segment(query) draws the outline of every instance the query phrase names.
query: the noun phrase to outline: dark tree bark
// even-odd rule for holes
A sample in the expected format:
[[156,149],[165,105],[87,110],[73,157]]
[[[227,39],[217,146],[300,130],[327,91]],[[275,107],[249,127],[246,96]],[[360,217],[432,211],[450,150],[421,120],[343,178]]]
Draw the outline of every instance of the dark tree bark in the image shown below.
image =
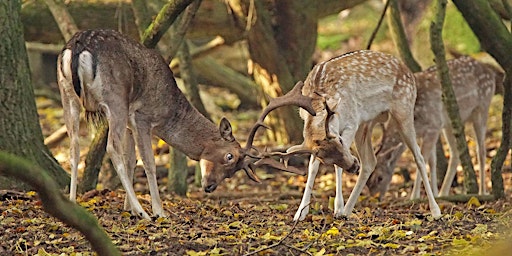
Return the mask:
[[46,211],[68,225],[80,231],[90,243],[92,248],[100,255],[121,255],[117,248],[112,244],[111,240],[98,223],[95,217],[82,207],[77,204],[70,201],[58,190],[59,186],[46,170],[24,159],[8,153],[0,151],[0,174],[14,177],[24,182],[37,191],[40,198]]
[[[63,188],[69,184],[69,177],[53,157],[51,153],[43,143],[43,137],[38,118],[31,81],[20,15],[20,0],[0,1],[0,34],[0,61],[2,65],[0,72],[0,131],[0,150],[23,157],[39,164],[42,168],[46,169],[51,177],[56,181],[59,188]],[[4,177],[0,177],[0,189],[29,189],[24,183]]]
[[459,152],[459,158],[464,171],[464,184],[467,194],[474,194],[478,193],[478,186],[476,181],[476,177],[471,160],[467,144],[463,125],[461,121],[460,114],[451,82],[448,68],[445,57],[445,51],[442,38],[442,27],[444,22],[447,0],[436,0],[435,15],[430,28],[430,38],[432,50],[435,56],[435,60],[437,68],[438,77],[440,78],[442,86],[442,97],[443,103],[446,107],[453,129],[453,133],[457,142],[457,148]]
[[491,163],[492,194],[497,198],[502,198],[505,196],[501,171],[506,157],[511,147],[512,111],[512,57],[512,36],[497,14],[493,11],[487,0],[453,0],[456,6],[462,14],[479,40],[483,48],[496,59],[505,71],[504,96],[502,119],[503,124],[502,129],[502,138],[500,146],[497,153]]

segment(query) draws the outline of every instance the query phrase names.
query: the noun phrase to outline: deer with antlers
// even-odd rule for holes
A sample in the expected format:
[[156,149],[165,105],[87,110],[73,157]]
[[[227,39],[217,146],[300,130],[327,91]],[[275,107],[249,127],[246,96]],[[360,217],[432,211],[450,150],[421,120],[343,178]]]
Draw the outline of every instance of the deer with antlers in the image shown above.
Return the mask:
[[107,146],[107,151],[126,192],[125,209],[143,218],[150,218],[137,199],[133,187],[133,173],[136,162],[136,146],[142,159],[149,186],[153,215],[158,216],[167,216],[162,206],[157,184],[155,162],[151,144],[151,135],[155,135],[193,159],[199,161],[202,175],[202,186],[205,192],[213,192],[219,183],[239,170],[244,169],[250,179],[260,182],[254,171],[255,167],[267,165],[283,170],[295,171],[253,149],[252,143],[258,127],[264,126],[263,120],[270,111],[283,105],[297,105],[306,109],[310,114],[315,115],[311,105],[311,99],[301,94],[302,83],[297,83],[294,89],[284,96],[272,100],[252,129],[245,147],[242,148],[233,135],[231,126],[228,120],[223,118],[218,127],[194,108],[178,88],[172,73],[168,66],[160,55],[118,32],[111,30],[87,30],[78,33],[67,43],[58,58],[58,80],[64,112],[64,118],[70,140],[70,156],[71,172],[70,199],[74,201],[76,197],[77,173],[79,158],[78,134],[80,109],[84,108],[88,116],[98,116],[107,120],[109,128]]
[[[488,64],[481,63],[468,56],[463,56],[458,58],[447,61],[452,83],[460,113],[461,119],[464,123],[471,123],[475,133],[477,158],[479,169],[479,194],[486,194],[485,177],[485,137],[489,107],[495,91],[500,91],[504,75],[500,71]],[[422,141],[421,151],[430,168],[431,183],[433,192],[436,196],[438,192],[436,169],[436,144],[442,131],[449,147],[450,158],[447,172],[439,192],[439,196],[447,196],[456,173],[456,169],[459,162],[459,155],[453,133],[450,119],[442,101],[442,91],[441,84],[437,76],[437,68],[433,66],[422,72],[415,73],[418,94],[415,109],[415,126],[418,139]],[[401,144],[400,138],[395,135],[397,127],[391,124],[385,129],[381,145],[381,150],[377,154],[377,166],[368,181],[367,185],[372,195],[383,196],[388,189],[396,162],[405,149]],[[417,175],[411,195],[412,200],[420,197],[420,188],[421,176]]]
[[[416,99],[416,87],[413,75],[406,66],[393,56],[375,51],[361,50],[342,55],[316,65],[306,78],[302,92],[313,99],[312,104],[317,116],[311,115],[301,110],[300,114],[304,121],[304,143],[288,148],[286,157],[307,151],[311,152],[306,186],[299,208],[295,215],[293,220],[304,220],[309,210],[310,199],[315,178],[320,164],[334,165],[336,174],[336,191],[334,209],[335,217],[350,215],[357,200],[376,164],[376,160],[373,150],[371,140],[374,124],[388,120],[396,124],[399,128],[398,132],[411,150],[422,177],[424,186],[427,191],[430,209],[434,218],[439,218],[441,214],[440,209],[433,196],[427,176],[425,163],[416,140],[414,124],[414,103]],[[360,167],[359,176],[345,206],[342,193],[342,169],[351,172],[357,172]],[[359,160],[350,153],[351,142],[355,142]]]

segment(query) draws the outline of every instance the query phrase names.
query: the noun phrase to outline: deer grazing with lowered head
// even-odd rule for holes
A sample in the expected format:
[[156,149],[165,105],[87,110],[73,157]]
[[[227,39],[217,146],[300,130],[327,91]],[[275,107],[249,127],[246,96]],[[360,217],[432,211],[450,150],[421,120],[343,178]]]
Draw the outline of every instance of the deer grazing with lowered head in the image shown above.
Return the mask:
[[[305,80],[302,92],[313,99],[313,107],[317,115],[315,117],[301,110],[300,114],[305,123],[303,132],[304,142],[288,149],[285,158],[296,153],[310,152],[311,156],[309,161],[307,182],[301,203],[295,215],[293,220],[304,220],[309,210],[310,199],[315,178],[320,164],[334,165],[336,174],[336,191],[334,209],[335,217],[350,215],[357,200],[376,164],[376,159],[371,144],[372,130],[376,123],[383,122],[388,119],[399,127],[398,131],[414,155],[416,163],[424,180],[424,184],[428,196],[430,209],[434,218],[439,218],[441,214],[440,209],[433,196],[427,176],[425,164],[416,140],[414,125],[414,103],[416,99],[416,88],[413,75],[406,66],[393,56],[387,54],[365,50],[348,53],[318,64],[314,67]],[[342,169],[351,172],[357,172],[361,166],[356,184],[345,206],[342,193]],[[355,142],[360,161],[350,153],[351,142]]]
[[242,168],[252,180],[259,182],[253,168],[263,165],[269,165],[281,170],[295,171],[291,168],[286,168],[283,164],[268,158],[263,159],[262,155],[251,146],[258,127],[264,126],[263,120],[268,113],[278,107],[286,105],[297,105],[307,109],[310,114],[315,114],[311,106],[311,99],[300,94],[303,83],[297,83],[294,89],[284,96],[270,100],[269,104],[251,131],[246,146],[242,148],[233,135],[231,126],[228,120],[223,118],[218,127],[193,107],[178,88],[172,73],[162,57],[156,52],[151,50],[113,30],[87,30],[76,34],[65,46],[58,58],[58,80],[64,112],[64,118],[70,140],[70,156],[71,172],[70,199],[74,201],[76,197],[77,175],[77,168],[79,160],[79,151],[78,134],[80,109],[84,108],[88,116],[98,116],[106,119],[109,127],[107,145],[107,151],[126,192],[125,209],[131,211],[141,217],[150,218],[137,199],[133,187],[133,173],[136,162],[136,146],[142,159],[150,190],[153,215],[166,216],[158,191],[155,162],[151,144],[151,135],[155,135],[193,159],[199,161],[202,177],[202,186],[205,192],[213,192],[219,183]]
[[[447,61],[452,83],[460,113],[461,119],[464,123],[471,123],[476,137],[476,150],[479,169],[479,194],[486,194],[485,177],[485,137],[489,107],[496,90],[500,91],[504,74],[488,64],[481,63],[467,56],[463,56],[458,58]],[[415,109],[415,126],[418,140],[422,142],[421,151],[430,168],[430,175],[433,194],[437,195],[438,191],[436,171],[436,144],[442,131],[449,147],[450,159],[447,171],[438,196],[447,196],[456,173],[456,169],[459,162],[459,156],[448,113],[442,102],[442,91],[441,84],[437,76],[437,68],[433,66],[422,72],[415,73],[418,94]],[[382,197],[388,189],[393,173],[396,162],[405,149],[401,144],[400,138],[395,135],[397,127],[391,124],[385,129],[381,145],[381,149],[377,154],[377,165],[375,171],[368,180],[367,185],[372,195]],[[421,176],[417,175],[411,195],[412,200],[420,197],[420,188]]]

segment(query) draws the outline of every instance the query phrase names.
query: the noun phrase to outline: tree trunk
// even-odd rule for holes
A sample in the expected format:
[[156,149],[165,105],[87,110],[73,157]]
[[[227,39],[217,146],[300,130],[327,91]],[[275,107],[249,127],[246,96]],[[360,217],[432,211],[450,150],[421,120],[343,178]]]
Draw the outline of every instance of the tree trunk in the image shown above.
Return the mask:
[[459,158],[464,171],[464,182],[466,193],[473,194],[478,193],[478,187],[475,174],[467,146],[464,128],[461,121],[460,114],[451,82],[447,64],[446,65],[445,52],[442,37],[442,27],[444,22],[447,0],[436,0],[436,13],[431,24],[431,28],[430,38],[432,50],[435,56],[435,60],[437,68],[438,76],[440,78],[442,86],[442,97],[443,103],[446,107],[453,128],[453,132],[457,142],[457,148],[459,152]]
[[[69,177],[53,157],[51,153],[43,143],[43,137],[38,118],[30,75],[20,15],[20,1],[0,1],[0,34],[0,61],[2,65],[0,72],[0,131],[0,150],[20,156],[39,164],[43,168],[48,170],[49,174],[57,183],[60,189],[69,184]],[[29,189],[26,185],[18,181],[0,176],[0,189]]]
[[491,8],[487,0],[452,0],[464,17],[486,51],[494,57],[506,72],[506,83],[504,83],[504,102],[502,118],[503,125],[502,128],[502,138],[500,146],[497,153],[491,163],[491,170],[493,186],[492,191],[493,195],[497,198],[503,198],[505,195],[503,188],[503,181],[501,172],[505,158],[509,151],[511,146],[512,112],[512,91],[511,87],[512,65],[512,36],[500,18]]

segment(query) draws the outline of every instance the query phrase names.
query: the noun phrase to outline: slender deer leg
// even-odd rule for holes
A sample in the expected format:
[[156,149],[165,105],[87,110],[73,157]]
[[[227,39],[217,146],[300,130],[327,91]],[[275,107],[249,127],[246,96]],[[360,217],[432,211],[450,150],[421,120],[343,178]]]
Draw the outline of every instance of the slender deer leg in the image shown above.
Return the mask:
[[149,126],[143,124],[131,122],[132,126],[137,125],[134,128],[137,147],[139,149],[139,153],[142,159],[144,167],[150,190],[151,199],[152,205],[153,215],[161,217],[165,217],[166,215],[164,210],[163,210],[158,188],[156,173],[156,168],[153,151],[151,145],[151,134]]
[[80,151],[79,144],[79,133],[80,112],[81,106],[79,100],[74,91],[72,82],[70,77],[65,76],[64,72],[69,75],[71,73],[70,69],[71,65],[70,61],[71,57],[71,51],[68,51],[62,54],[66,56],[59,55],[57,72],[58,76],[59,87],[63,109],[63,115],[68,135],[70,139],[70,157],[71,173],[70,192],[69,199],[74,202],[76,201],[77,177]]
[[[435,197],[438,195],[438,191],[436,167],[436,144],[439,137],[439,131],[431,132],[424,136],[421,148],[421,152],[424,157],[425,162],[428,163],[430,172],[430,179],[432,191]],[[411,199],[416,199],[420,198],[421,186],[421,176],[419,172],[417,172],[416,177],[411,195]]]
[[[479,164],[479,177],[480,181],[479,188],[479,195],[483,195],[487,193],[486,189],[485,172],[485,161],[486,157],[485,140],[486,127],[487,117],[487,112],[482,114],[478,113],[473,118],[473,129],[474,129],[477,142],[477,160]],[[484,108],[487,109],[489,108]]]
[[[136,158],[135,143],[133,135],[131,130],[130,129],[126,129],[123,146],[125,150],[125,157],[126,167],[127,165],[126,173],[130,182],[130,184],[133,184],[133,178],[136,165]],[[127,211],[132,211],[132,208],[128,197],[125,197],[124,206],[124,210]]]
[[452,130],[450,126],[446,126],[443,131],[445,139],[448,142],[450,157],[447,171],[440,190],[439,196],[446,196],[449,194],[452,183],[454,178],[456,177],[457,167],[459,164],[459,153],[457,149],[457,144]]
[[373,122],[368,122],[360,126],[356,133],[355,138],[356,145],[357,151],[359,154],[361,164],[362,162],[361,170],[355,185],[351,193],[346,205],[344,214],[348,217],[351,213],[367,181],[374,169],[377,161],[372,147],[371,140],[371,135],[372,129],[374,125]]
[[306,184],[303,196],[301,202],[297,211],[294,217],[294,221],[299,221],[304,220],[304,219],[309,211],[309,206],[312,192],[315,179],[319,169],[320,161],[317,159],[312,155],[311,155],[308,168],[308,175]]
[[[132,208],[132,212],[146,219],[150,219],[149,215],[145,212],[137,198],[133,188],[133,185],[127,174],[127,170],[125,161],[123,143],[126,132],[127,116],[128,118],[127,110],[122,110],[118,109],[114,111],[110,108],[116,107],[121,108],[121,106],[112,106],[112,105],[105,108],[105,112],[109,125],[109,130],[107,144],[107,151],[112,161],[123,186],[126,191],[126,195]],[[112,112],[117,113],[126,113],[124,114],[120,114],[114,117],[111,114]]]
[[76,201],[77,182],[78,170],[78,164],[80,160],[79,133],[80,111],[80,107],[78,102],[71,98],[69,98],[63,103],[64,113],[64,118],[66,123],[67,131],[68,135],[70,139],[70,156],[71,174],[70,193],[69,197],[72,202]]
[[407,118],[407,113],[401,113],[403,118],[393,120],[398,123],[400,129],[399,131],[401,135],[403,140],[412,152],[420,175],[426,192],[429,203],[429,206],[433,217],[436,219],[442,217],[441,212],[439,207],[434,197],[427,174],[425,162],[418,145],[416,140],[416,136],[413,121],[414,123],[413,115],[409,114],[410,118]]
[[342,173],[343,169],[342,168],[335,165],[334,168],[335,168],[336,180],[336,192],[334,204],[334,215],[335,217],[339,217],[343,215],[344,213],[344,200],[342,190]]

